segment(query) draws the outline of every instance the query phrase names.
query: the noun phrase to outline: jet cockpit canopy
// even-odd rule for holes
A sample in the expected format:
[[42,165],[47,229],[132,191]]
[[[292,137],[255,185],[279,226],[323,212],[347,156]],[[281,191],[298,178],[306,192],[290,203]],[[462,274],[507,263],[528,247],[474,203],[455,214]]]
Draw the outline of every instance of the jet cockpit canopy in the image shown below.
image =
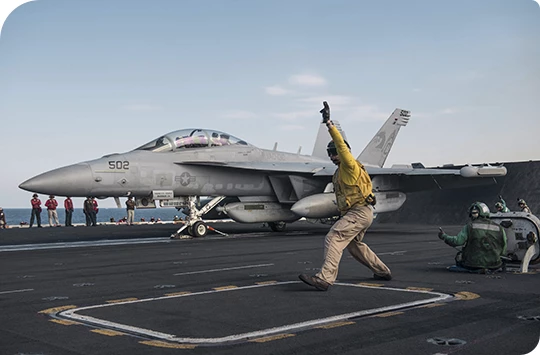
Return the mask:
[[237,145],[252,146],[245,141],[226,133],[217,130],[199,129],[184,129],[182,130],[174,131],[151,141],[134,150],[145,150],[155,152],[163,152],[174,151],[182,149],[197,148]]

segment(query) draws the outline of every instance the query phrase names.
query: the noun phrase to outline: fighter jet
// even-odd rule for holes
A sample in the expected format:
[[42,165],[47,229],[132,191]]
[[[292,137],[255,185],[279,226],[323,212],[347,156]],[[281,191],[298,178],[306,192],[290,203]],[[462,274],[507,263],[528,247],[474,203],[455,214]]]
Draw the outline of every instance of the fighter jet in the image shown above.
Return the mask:
[[[158,200],[161,207],[189,208],[190,214],[176,235],[185,229],[193,236],[204,236],[207,232],[207,227],[201,217],[226,197],[236,197],[240,201],[224,205],[224,210],[231,219],[243,223],[267,222],[273,230],[282,230],[284,223],[296,221],[302,217],[313,218],[329,217],[338,214],[331,190],[331,178],[336,168],[320,148],[323,138],[317,140],[313,155],[305,155],[258,148],[244,140],[224,132],[210,129],[192,128],[174,131],[161,136],[133,150],[59,168],[36,176],[20,184],[19,188],[32,192],[62,196],[80,197],[93,196],[100,198],[114,197],[120,207],[119,197],[134,196],[138,208],[155,208]],[[466,167],[461,169],[429,169],[406,166],[387,168],[382,167],[399,129],[407,124],[411,114],[408,110],[396,109],[360,155],[358,160],[364,163],[371,177],[378,202],[376,208],[378,213],[396,210],[405,202],[407,192],[438,188],[469,186],[473,176],[483,178],[506,175],[506,167]],[[216,198],[199,210],[194,204],[198,196],[211,196]],[[324,141],[329,142],[329,134]]]

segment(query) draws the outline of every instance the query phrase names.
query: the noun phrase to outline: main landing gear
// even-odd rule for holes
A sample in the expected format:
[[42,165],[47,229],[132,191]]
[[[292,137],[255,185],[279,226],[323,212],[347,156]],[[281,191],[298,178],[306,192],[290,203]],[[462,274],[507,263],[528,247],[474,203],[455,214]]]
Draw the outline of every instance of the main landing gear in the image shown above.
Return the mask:
[[188,234],[194,237],[204,237],[208,232],[208,230],[215,232],[224,236],[227,236],[227,234],[219,231],[209,226],[202,220],[201,216],[208,212],[222,201],[226,196],[220,196],[213,199],[203,207],[199,210],[196,206],[196,196],[188,196],[188,203],[189,215],[187,216],[183,226],[171,235],[171,239],[178,238],[182,236],[181,232],[187,229]]

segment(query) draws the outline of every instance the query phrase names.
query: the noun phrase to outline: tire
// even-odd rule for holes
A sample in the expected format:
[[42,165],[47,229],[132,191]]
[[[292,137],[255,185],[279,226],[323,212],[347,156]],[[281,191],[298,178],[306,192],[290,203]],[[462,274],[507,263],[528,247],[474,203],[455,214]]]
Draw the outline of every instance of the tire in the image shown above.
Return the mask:
[[269,222],[268,224],[272,231],[277,232],[283,232],[286,228],[286,223],[284,222]]
[[203,237],[207,234],[208,230],[208,229],[205,223],[200,221],[199,221],[195,223],[192,228],[192,235],[195,237]]

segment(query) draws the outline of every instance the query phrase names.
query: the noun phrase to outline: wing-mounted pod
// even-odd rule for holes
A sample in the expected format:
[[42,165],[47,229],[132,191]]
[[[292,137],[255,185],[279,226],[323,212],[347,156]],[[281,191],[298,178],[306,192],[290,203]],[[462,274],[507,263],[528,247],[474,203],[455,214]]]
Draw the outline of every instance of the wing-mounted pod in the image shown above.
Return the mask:
[[502,166],[490,166],[492,165],[476,166],[468,165],[461,168],[460,171],[461,176],[468,178],[481,177],[498,177],[506,175],[507,171],[506,167]]

